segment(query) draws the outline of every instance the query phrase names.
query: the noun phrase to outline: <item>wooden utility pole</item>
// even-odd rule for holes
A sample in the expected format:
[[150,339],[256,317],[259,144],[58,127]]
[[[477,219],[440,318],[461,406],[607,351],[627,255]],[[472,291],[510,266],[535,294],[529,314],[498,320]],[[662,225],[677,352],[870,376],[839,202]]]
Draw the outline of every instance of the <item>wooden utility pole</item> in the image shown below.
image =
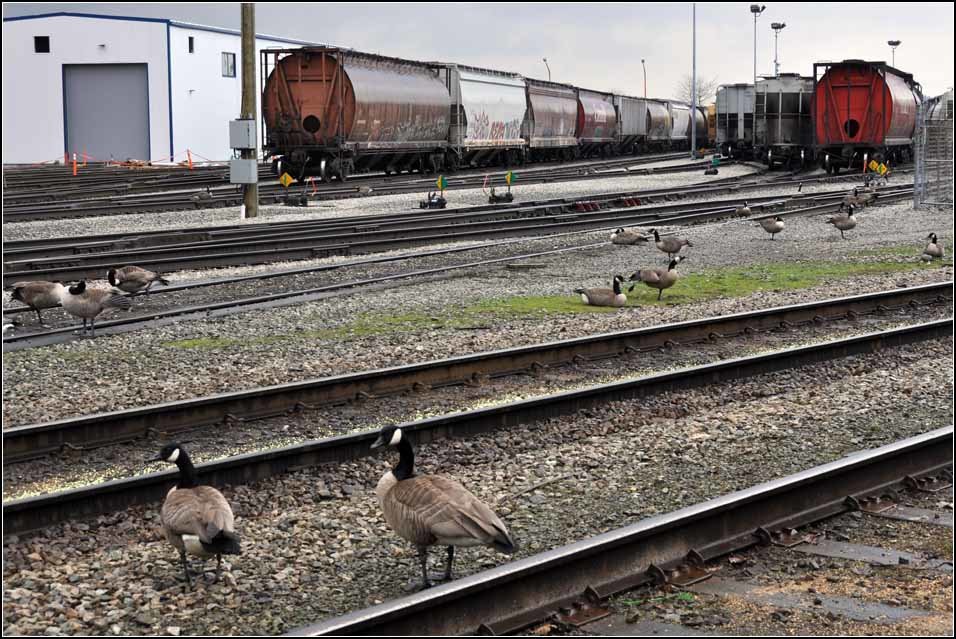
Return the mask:
[[[252,120],[258,127],[256,88],[256,62],[255,3],[241,3],[242,72],[241,118]],[[258,184],[244,184],[244,202],[245,218],[258,217]],[[248,159],[257,159],[257,152],[254,148],[241,151],[241,157]]]

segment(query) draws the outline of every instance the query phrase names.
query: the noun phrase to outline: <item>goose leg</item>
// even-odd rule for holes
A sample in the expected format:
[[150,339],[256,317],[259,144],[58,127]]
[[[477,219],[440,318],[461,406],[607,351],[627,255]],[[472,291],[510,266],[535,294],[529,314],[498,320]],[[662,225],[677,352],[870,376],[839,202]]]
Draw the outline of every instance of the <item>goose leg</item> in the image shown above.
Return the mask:
[[659,301],[660,301],[662,297],[663,289],[659,289],[658,300]]
[[192,588],[192,584],[191,579],[189,572],[187,560],[185,551],[180,551],[180,555],[181,561],[186,579],[187,584],[190,589]]
[[36,308],[35,310],[37,314],[38,317],[38,321],[41,326],[43,326],[42,316],[39,308]]
[[91,337],[95,337],[95,317],[91,319]]
[[447,556],[447,560],[446,569],[444,577],[445,581],[452,581],[452,566],[454,558],[454,546],[448,546]]
[[427,566],[427,546],[419,546],[418,549],[423,581],[422,584],[422,590],[427,589],[433,585],[428,577]]

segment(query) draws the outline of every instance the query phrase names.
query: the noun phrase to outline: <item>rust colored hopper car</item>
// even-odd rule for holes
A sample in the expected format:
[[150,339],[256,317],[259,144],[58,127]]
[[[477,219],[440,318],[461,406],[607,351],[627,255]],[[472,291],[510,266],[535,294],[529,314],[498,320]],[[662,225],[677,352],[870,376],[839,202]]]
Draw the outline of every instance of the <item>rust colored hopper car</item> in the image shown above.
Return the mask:
[[528,141],[528,155],[531,160],[536,161],[555,159],[570,160],[579,154],[576,132],[578,107],[576,90],[572,86],[540,80],[526,78],[527,94],[527,109],[521,135]]
[[912,143],[918,106],[922,98],[920,85],[914,81],[913,76],[889,66],[884,62],[870,62],[859,60],[845,60],[841,62],[814,63],[815,88],[813,97],[815,153],[822,166],[830,173],[837,172],[842,168],[859,167],[871,160],[897,162],[912,159]]
[[293,50],[266,50],[262,52],[264,73],[268,74],[264,85],[262,110],[267,132],[266,151],[280,156],[281,169],[300,179],[305,175],[343,179],[356,170],[383,170],[387,172],[415,169],[427,172],[442,169],[449,135],[449,94],[436,69],[427,64],[333,48],[313,47]]
[[577,137],[579,142],[581,155],[585,157],[593,157],[599,155],[607,156],[615,146],[617,141],[617,115],[614,104],[614,98],[612,94],[583,89],[578,89],[577,118]]

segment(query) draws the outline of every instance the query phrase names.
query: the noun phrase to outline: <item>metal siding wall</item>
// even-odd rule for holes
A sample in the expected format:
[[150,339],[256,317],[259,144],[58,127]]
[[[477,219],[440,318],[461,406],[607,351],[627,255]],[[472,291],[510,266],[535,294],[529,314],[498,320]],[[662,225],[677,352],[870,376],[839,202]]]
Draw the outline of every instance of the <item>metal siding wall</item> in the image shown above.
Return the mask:
[[148,72],[146,64],[93,64],[89,65],[63,65],[64,105],[67,152],[86,153],[94,160],[150,159],[148,92]]

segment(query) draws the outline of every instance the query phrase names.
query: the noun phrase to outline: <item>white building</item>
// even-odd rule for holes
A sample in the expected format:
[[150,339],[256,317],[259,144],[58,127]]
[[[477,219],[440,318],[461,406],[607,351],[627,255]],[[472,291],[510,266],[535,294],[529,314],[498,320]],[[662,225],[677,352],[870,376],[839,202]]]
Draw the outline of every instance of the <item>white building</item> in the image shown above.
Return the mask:
[[[226,160],[229,156],[228,122],[239,117],[241,98],[241,39],[238,31],[161,19],[62,12],[3,19],[3,163],[32,163],[64,158],[64,154],[85,154],[91,161],[118,160],[183,160],[188,148],[195,159]],[[257,39],[256,86],[260,86],[258,51],[264,48],[289,48],[316,43],[259,35]]]

